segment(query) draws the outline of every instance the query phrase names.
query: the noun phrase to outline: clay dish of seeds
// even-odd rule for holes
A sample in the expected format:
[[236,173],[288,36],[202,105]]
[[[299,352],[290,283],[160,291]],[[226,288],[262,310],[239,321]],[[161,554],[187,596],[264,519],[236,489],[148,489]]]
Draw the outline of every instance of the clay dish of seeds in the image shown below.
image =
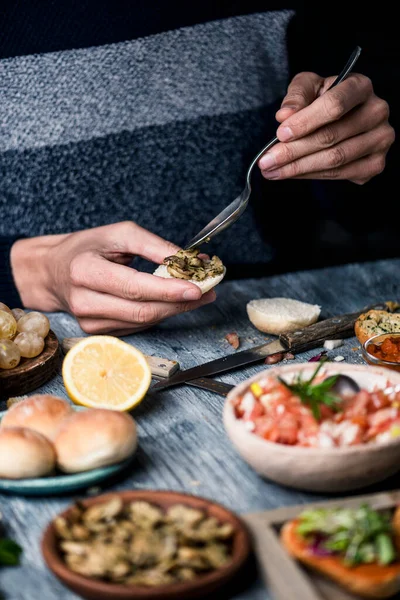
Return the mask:
[[47,566],[64,585],[81,597],[90,600],[187,600],[207,596],[231,580],[246,564],[251,551],[251,538],[246,526],[239,517],[220,504],[193,495],[169,491],[136,490],[110,493],[78,501],[51,521],[44,532],[41,545],[42,553]]

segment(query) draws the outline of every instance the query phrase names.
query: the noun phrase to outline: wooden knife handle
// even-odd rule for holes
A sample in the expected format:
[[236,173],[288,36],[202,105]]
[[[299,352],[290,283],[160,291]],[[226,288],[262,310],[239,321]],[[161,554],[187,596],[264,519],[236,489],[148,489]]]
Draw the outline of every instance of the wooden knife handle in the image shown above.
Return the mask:
[[321,346],[325,340],[332,339],[337,339],[354,336],[354,326],[355,322],[360,315],[369,310],[374,309],[388,310],[390,308],[384,303],[379,303],[356,312],[337,316],[318,322],[303,329],[280,334],[279,338],[283,344],[289,349],[301,347],[311,348]]

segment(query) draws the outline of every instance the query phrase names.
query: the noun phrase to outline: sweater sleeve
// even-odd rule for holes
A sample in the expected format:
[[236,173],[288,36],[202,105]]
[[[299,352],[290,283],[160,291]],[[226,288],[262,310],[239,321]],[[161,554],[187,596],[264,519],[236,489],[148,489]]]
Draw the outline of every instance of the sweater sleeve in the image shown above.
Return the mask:
[[16,286],[14,280],[11,268],[10,257],[10,253],[13,243],[24,236],[20,236],[16,237],[0,237],[0,302],[2,302],[11,308],[22,307],[22,301]]

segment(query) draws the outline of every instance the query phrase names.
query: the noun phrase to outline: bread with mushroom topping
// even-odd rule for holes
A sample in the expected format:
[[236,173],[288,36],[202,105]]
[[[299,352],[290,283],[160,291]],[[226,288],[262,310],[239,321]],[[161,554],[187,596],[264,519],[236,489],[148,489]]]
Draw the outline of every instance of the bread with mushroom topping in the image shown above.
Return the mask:
[[202,255],[197,248],[189,250],[179,250],[175,255],[166,257],[161,265],[154,271],[153,275],[165,278],[173,278],[185,280],[198,286],[203,294],[209,291],[214,287],[221,282],[225,275],[226,270],[220,258],[214,255],[211,259],[206,255]]

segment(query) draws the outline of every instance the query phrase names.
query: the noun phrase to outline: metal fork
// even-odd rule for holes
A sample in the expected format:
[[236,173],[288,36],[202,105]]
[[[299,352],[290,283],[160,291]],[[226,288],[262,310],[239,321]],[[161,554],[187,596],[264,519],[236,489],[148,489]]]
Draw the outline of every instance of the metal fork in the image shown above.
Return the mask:
[[[215,217],[195,236],[190,241],[185,247],[186,250],[199,246],[203,242],[208,242],[217,234],[221,232],[237,220],[242,215],[248,204],[251,193],[251,174],[254,167],[263,154],[272,146],[280,140],[274,136],[259,152],[252,161],[247,171],[245,187],[238,197]],[[361,47],[357,46],[352,53],[343,69],[328,89],[329,90],[344,80],[351,70],[358,59],[361,52]]]

